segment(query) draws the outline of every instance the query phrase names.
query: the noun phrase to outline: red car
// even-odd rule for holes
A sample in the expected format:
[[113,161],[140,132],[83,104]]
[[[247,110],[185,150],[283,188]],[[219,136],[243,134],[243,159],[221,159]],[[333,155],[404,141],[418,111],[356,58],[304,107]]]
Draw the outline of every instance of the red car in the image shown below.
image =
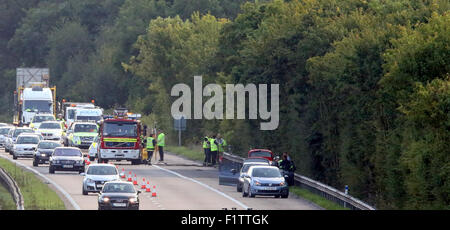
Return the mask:
[[271,162],[272,162],[274,157],[272,151],[265,149],[253,149],[248,152],[248,158],[263,158],[267,159]]

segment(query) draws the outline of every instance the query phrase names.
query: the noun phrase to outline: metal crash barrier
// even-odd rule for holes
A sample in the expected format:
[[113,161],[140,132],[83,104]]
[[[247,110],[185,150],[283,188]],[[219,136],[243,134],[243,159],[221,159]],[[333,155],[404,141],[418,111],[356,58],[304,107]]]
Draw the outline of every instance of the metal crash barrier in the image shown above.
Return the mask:
[[[295,185],[305,189],[315,194],[319,195],[344,207],[354,210],[375,210],[375,208],[367,204],[360,200],[342,192],[334,188],[317,181],[311,179],[307,177],[295,173]],[[240,169],[245,158],[230,154],[225,152],[219,166],[219,184],[224,185],[231,185],[236,183],[232,183],[237,180],[239,174],[232,174],[231,169],[235,168],[239,172]]]

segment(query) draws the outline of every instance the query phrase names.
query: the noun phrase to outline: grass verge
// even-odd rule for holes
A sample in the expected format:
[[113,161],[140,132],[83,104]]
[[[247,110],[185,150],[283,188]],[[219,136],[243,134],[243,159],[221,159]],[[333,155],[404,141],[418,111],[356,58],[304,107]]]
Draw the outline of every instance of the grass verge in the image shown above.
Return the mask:
[[16,210],[16,206],[13,198],[7,188],[0,184],[0,210]]
[[205,157],[203,150],[201,147],[191,146],[192,147],[178,146],[166,146],[166,150],[169,152],[179,155],[183,156],[191,160],[193,160],[203,162]]
[[[298,196],[315,204],[325,209],[330,210],[350,210],[347,208],[345,208],[333,202],[311,192],[305,189],[299,187],[295,187],[291,186],[289,190]],[[192,146],[188,147],[182,146],[181,147],[177,146],[166,146],[167,151],[175,154],[180,155],[192,160],[200,161],[204,161],[204,156],[203,149],[199,146]]]
[[56,192],[51,189],[32,173],[24,170],[7,160],[0,157],[0,167],[7,171],[10,176],[15,180],[19,187],[23,196],[24,200],[24,205],[26,210],[65,210],[65,206],[63,202],[59,197]]
[[294,194],[303,198],[327,210],[351,210],[348,208],[343,207],[338,204],[318,195],[311,192],[305,189],[298,187],[291,186],[290,188],[290,192],[294,193]]

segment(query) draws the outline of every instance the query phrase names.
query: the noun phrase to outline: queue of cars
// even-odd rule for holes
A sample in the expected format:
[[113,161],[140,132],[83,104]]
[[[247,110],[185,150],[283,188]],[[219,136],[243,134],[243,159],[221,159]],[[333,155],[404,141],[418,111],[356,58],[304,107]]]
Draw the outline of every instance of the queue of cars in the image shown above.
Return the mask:
[[[58,171],[73,171],[77,172],[84,177],[82,185],[82,194],[87,195],[91,192],[98,193],[98,209],[102,210],[106,209],[111,210],[117,209],[122,210],[139,210],[139,195],[140,191],[136,190],[134,185],[129,182],[121,181],[119,172],[114,164],[93,164],[86,166],[83,154],[79,147],[89,147],[90,151],[89,157],[91,161],[95,160],[98,141],[97,132],[98,126],[94,123],[76,121],[72,123],[66,136],[64,127],[60,122],[46,116],[46,118],[32,119],[33,128],[25,127],[16,127],[4,123],[0,123],[0,147],[4,147],[6,151],[13,155],[13,159],[24,158],[33,158],[33,166],[37,167],[41,164],[48,164],[49,173],[53,174]],[[64,147],[65,139],[68,146]]]

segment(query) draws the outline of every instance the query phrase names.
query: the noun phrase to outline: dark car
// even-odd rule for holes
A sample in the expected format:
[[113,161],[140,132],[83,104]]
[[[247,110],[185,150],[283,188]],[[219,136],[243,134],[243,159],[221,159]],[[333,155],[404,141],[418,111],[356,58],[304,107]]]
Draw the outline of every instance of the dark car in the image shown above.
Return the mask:
[[136,190],[132,183],[123,181],[113,181],[111,182],[106,182],[104,185],[102,190],[99,195],[98,202],[98,210],[139,210],[139,197],[140,191]]
[[50,157],[52,154],[55,148],[63,146],[58,142],[56,141],[40,141],[35,151],[33,159],[33,166],[38,166],[39,164],[43,164],[49,162]]
[[85,170],[85,163],[82,152],[79,148],[71,147],[58,147],[54,149],[54,150],[50,159],[49,173],[53,174],[56,171],[77,171],[82,174]]

